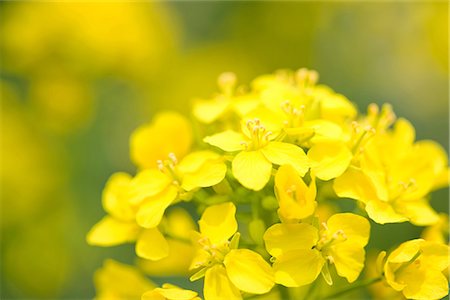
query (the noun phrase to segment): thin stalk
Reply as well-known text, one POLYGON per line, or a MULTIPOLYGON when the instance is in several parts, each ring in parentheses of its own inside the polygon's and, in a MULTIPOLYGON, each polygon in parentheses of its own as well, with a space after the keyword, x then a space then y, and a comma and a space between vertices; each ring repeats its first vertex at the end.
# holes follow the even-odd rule
POLYGON ((381 281, 382 277, 376 277, 378 278, 367 279, 369 280, 362 281, 358 284, 356 284, 348 288, 342 290, 330 295, 324 297, 323 300, 328 299, 332 299, 336 298, 353 291, 361 288, 366 287, 377 282, 381 281))

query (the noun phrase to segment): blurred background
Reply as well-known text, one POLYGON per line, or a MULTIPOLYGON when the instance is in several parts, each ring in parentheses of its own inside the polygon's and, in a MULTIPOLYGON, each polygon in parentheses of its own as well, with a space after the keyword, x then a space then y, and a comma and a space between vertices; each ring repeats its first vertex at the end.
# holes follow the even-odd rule
MULTIPOLYGON (((85 241, 86 232, 105 214, 101 206, 101 192, 108 177, 115 171, 136 172, 129 158, 129 135, 137 125, 149 121, 158 110, 174 109, 187 114, 193 97, 209 97, 216 90, 216 78, 222 71, 236 72, 240 83, 249 83, 252 78, 282 68, 297 69, 304 66, 320 72, 320 80, 356 103, 362 112, 369 103, 391 102, 398 116, 406 117, 415 125, 418 139, 433 139, 442 144, 448 152, 449 133, 448 4, 444 2, 388 2, 374 3, 352 2, 158 2, 119 3, 0 2, 1 192, 1 298, 68 298, 87 299, 95 296, 92 275, 108 256, 125 263, 134 262, 133 245, 108 248, 89 247, 85 241)), ((379 226, 371 241, 371 248, 387 249, 405 240, 418 237, 421 230, 408 224, 396 224, 386 228, 379 226)), ((448 212, 448 189, 432 194, 432 205, 440 212, 448 212)))

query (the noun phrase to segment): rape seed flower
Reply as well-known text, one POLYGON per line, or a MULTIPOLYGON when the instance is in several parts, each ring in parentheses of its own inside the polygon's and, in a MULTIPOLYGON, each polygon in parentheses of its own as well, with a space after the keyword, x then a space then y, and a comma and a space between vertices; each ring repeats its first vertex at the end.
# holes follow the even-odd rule
POLYGON ((282 142, 274 141, 275 136, 263 126, 258 118, 247 122, 243 128, 241 133, 229 130, 210 136, 205 137, 204 141, 209 144, 228 152, 235 152, 241 150, 233 159, 232 164, 232 171, 235 178, 245 187, 252 190, 259 191, 267 184, 270 179, 272 171, 272 164, 282 165, 289 164, 293 166, 302 177, 309 170, 309 162, 305 153, 302 148, 292 144, 282 142))
POLYGON ((365 253, 364 248, 368 241, 370 230, 369 222, 363 217, 348 213, 340 213, 332 216, 324 226, 324 229, 320 231, 315 227, 306 223, 276 224, 267 229, 264 238, 267 251, 275 258, 273 266, 275 274, 275 282, 290 287, 296 287, 306 285, 314 281, 321 272, 327 282, 333 284, 328 269, 328 264, 334 264, 338 275, 346 278, 350 283, 356 280, 364 266, 365 253))
POLYGON ((257 294, 264 294, 270 291, 274 284, 274 277, 273 272, 270 266, 260 255, 253 251, 246 249, 237 249, 237 242, 239 238, 237 231, 237 223, 235 217, 236 207, 231 202, 225 203, 208 207, 204 212, 199 222, 200 232, 196 234, 196 240, 199 246, 197 255, 192 264, 192 269, 201 269, 197 273, 192 276, 190 280, 195 280, 204 276, 204 295, 206 300, 230 299, 242 299, 240 290, 248 293, 257 294), (233 236, 231 242, 228 240, 233 236))
POLYGON ((109 259, 104 262, 103 267, 95 272, 94 277, 94 283, 96 291, 96 298, 94 299, 101 300, 127 299, 134 300, 139 300, 144 292, 150 289, 154 289, 156 287, 154 283, 149 280, 136 268, 132 266, 126 265, 110 259, 109 259))
POLYGON ((136 216, 136 220, 139 225, 145 228, 154 228, 159 224, 167 207, 176 201, 184 199, 189 201, 189 195, 185 194, 191 192, 198 188, 209 187, 217 184, 225 178, 226 166, 219 154, 209 151, 198 151, 189 154, 183 159, 179 163, 175 155, 169 154, 169 160, 158 161, 159 169, 150 169, 142 171, 132 180, 129 197, 129 201, 133 204, 138 206, 136 216))
POLYGON ((365 204, 365 209, 371 219, 380 224, 401 222, 408 221, 419 226, 435 224, 438 220, 438 216, 426 199, 427 194, 432 190, 437 179, 445 169, 435 167, 442 164, 435 161, 440 158, 432 154, 437 153, 437 145, 429 144, 425 147, 418 147, 414 142, 414 129, 410 123, 403 119, 398 119, 393 130, 378 133, 369 140, 364 147, 364 151, 360 154, 359 165, 350 167, 344 174, 336 179, 334 183, 334 190, 339 197, 346 197, 356 199, 365 204))
POLYGON ((294 168, 290 165, 283 165, 278 170, 275 177, 275 193, 279 202, 278 214, 282 220, 300 220, 310 216, 314 213, 317 203, 315 200, 316 194, 315 178, 311 179, 310 187, 307 186, 294 168))
POLYGON ((141 126, 134 131, 130 139, 130 153, 132 161, 141 169, 157 168, 157 161, 167 158, 171 152, 179 159, 183 158, 190 150, 192 142, 192 129, 190 124, 186 118, 180 114, 175 112, 169 111, 157 114, 152 123, 141 126))
POLYGON ((388 256, 384 265, 384 273, 386 281, 391 287, 397 291, 401 291, 406 298, 411 299, 440 299, 444 297, 448 294, 448 279, 444 276, 443 271, 449 267, 450 262, 449 258, 450 254, 450 250, 448 245, 431 242, 420 239, 404 242, 388 256))
POLYGON ((142 296, 141 300, 201 300, 196 292, 189 290, 182 289, 176 286, 169 284, 163 284, 162 288, 156 288, 150 291, 145 292, 142 296))

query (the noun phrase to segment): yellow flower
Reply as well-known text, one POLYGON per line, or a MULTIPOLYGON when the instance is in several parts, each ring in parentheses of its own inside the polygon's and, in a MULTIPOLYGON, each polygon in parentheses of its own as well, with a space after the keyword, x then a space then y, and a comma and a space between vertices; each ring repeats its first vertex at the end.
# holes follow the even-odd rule
POLYGON ((190 124, 186 118, 178 113, 169 111, 157 114, 152 123, 138 127, 131 136, 130 141, 130 153, 132 161, 141 169, 156 168, 158 160, 164 159, 172 152, 176 157, 181 158, 185 156, 190 149, 192 142, 192 129, 190 124))
POLYGON ((312 215, 317 205, 315 200, 316 194, 315 178, 312 178, 309 188, 304 182, 295 169, 290 165, 283 165, 278 170, 275 176, 275 193, 279 202, 278 214, 283 221, 293 220, 298 221, 312 215))
POLYGON ((442 213, 440 214, 439 215, 439 220, 437 223, 430 226, 424 229, 421 235, 421 236, 424 240, 436 242, 444 244, 448 242, 449 234, 449 219, 447 214, 442 213))
MULTIPOLYGON (((91 229, 87 236, 87 241, 89 245, 104 246, 112 246, 136 241, 136 254, 140 257, 151 260, 159 260, 168 256, 170 252, 169 243, 168 241, 157 227, 165 211, 161 212, 160 218, 155 226, 147 228, 143 228, 137 221, 137 214, 140 208, 136 205, 130 202, 130 191, 132 188, 133 180, 128 174, 122 173, 116 173, 108 180, 103 193, 103 205, 108 214, 91 229)), ((184 222, 190 231, 193 227, 184 222)))
POLYGON ((333 284, 328 269, 328 264, 334 264, 338 275, 346 278, 350 283, 356 280, 364 266, 365 253, 364 248, 368 241, 370 229, 369 223, 364 217, 348 213, 334 214, 324 226, 324 230, 320 231, 315 227, 306 223, 276 224, 267 229, 264 238, 267 251, 276 259, 273 265, 275 276, 275 282, 290 287, 296 287, 306 285, 314 281, 321 272, 327 282, 333 284))
POLYGON ((196 292, 189 290, 182 289, 176 286, 169 284, 163 284, 161 288, 156 288, 150 291, 145 292, 142 296, 141 300, 201 300, 196 292))
POLYGON ((237 224, 235 217, 236 208, 231 202, 221 204, 208 207, 204 212, 199 222, 200 232, 195 235, 199 246, 197 254, 192 263, 192 269, 200 269, 190 279, 195 280, 204 276, 204 295, 206 300, 215 300, 222 299, 226 300, 237 299, 242 299, 240 290, 248 293, 257 294, 264 294, 270 291, 274 284, 273 272, 269 264, 257 253, 247 249, 236 249, 238 241, 237 224), (232 237, 231 242, 228 240, 232 237))
POLYGON ((164 161, 158 160, 159 169, 149 169, 141 171, 132 181, 129 196, 129 201, 133 204, 139 206, 136 215, 136 220, 139 225, 145 228, 154 228, 159 224, 166 209, 173 203, 180 200, 189 200, 189 193, 200 187, 207 187, 215 185, 222 181, 225 176, 226 170, 226 166, 221 156, 211 151, 199 151, 188 154, 180 163, 173 153, 169 154, 169 160, 164 161))
POLYGON ((95 272, 94 277, 94 282, 96 290, 96 300, 115 300, 128 299, 132 300, 134 299, 139 300, 144 292, 155 287, 156 286, 134 267, 123 264, 110 259, 109 259, 104 262, 104 266, 95 272))
POLYGON ((442 155, 437 156, 434 154, 442 152, 436 144, 429 142, 425 144, 419 143, 414 144, 415 131, 410 123, 403 119, 398 119, 393 130, 376 133, 364 146, 364 150, 360 154, 357 162, 353 165, 342 175, 334 181, 334 190, 338 196, 356 199, 365 204, 366 211, 371 219, 380 224, 409 221, 414 224, 421 226, 435 224, 438 220, 438 215, 430 206, 426 198, 428 194, 436 185, 446 168, 443 163, 442 155))
POLYGON ((449 292, 447 279, 442 272, 447 269, 450 263, 449 259, 450 251, 449 246, 420 239, 416 239, 403 243, 389 255, 384 265, 384 274, 387 282, 391 287, 397 291, 401 291, 407 299, 440 299, 446 296, 449 292))
POLYGON ((218 79, 218 83, 221 93, 215 96, 210 100, 205 100, 197 99, 194 104, 193 111, 194 116, 200 121, 207 124, 211 123, 222 117, 231 111, 238 113, 238 115, 242 116, 258 106, 260 102, 258 96, 252 93, 239 94, 235 91, 236 81, 236 77, 234 73, 227 72, 220 75, 218 79))
POLYGON ((272 171, 272 164, 282 165, 287 164, 291 164, 302 177, 309 170, 309 163, 306 155, 302 148, 292 144, 281 142, 273 141, 274 137, 272 133, 265 128, 258 119, 254 119, 247 122, 242 128, 242 133, 229 130, 211 136, 207 136, 204 141, 209 144, 218 147, 227 152, 233 152, 241 150, 234 158, 232 162, 232 171, 235 178, 245 187, 256 191, 260 190, 267 184, 270 179, 272 171))

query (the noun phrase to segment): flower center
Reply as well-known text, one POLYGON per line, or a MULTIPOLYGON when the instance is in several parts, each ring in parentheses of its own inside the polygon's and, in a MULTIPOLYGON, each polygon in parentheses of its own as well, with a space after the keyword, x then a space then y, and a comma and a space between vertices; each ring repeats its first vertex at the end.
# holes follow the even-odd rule
POLYGON ((169 153, 168 158, 170 159, 164 160, 158 160, 157 163, 158 169, 163 173, 167 175, 172 178, 173 182, 173 184, 178 185, 180 185, 181 181, 181 177, 176 170, 176 165, 178 164, 178 160, 175 155, 174 153, 169 153))
POLYGON ((261 123, 260 120, 255 118, 255 119, 247 121, 246 125, 247 127, 249 136, 248 136, 249 140, 241 143, 244 147, 244 150, 248 151, 257 150, 265 146, 269 143, 272 132, 267 130, 261 123))
POLYGON ((288 119, 284 121, 284 125, 289 128, 297 128, 302 126, 304 122, 305 110, 305 105, 300 105, 298 108, 293 105, 292 105, 291 101, 287 100, 281 104, 282 111, 286 114, 288 119))

